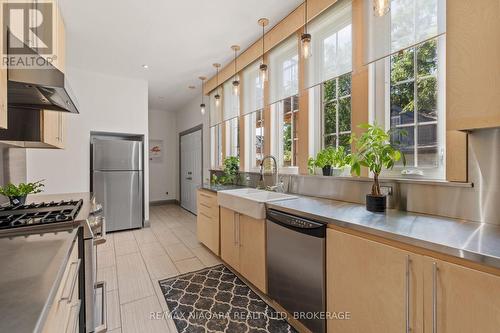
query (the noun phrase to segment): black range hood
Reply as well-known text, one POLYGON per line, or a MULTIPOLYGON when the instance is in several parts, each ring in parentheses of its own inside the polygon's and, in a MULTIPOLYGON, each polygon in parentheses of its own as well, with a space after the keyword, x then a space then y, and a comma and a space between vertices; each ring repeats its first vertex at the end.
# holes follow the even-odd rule
POLYGON ((39 110, 42 109, 73 113, 79 113, 77 105, 67 81, 65 74, 48 62, 35 51, 29 48, 25 48, 24 50, 28 49, 30 53, 19 56, 25 59, 30 58, 30 63, 44 64, 42 68, 38 67, 20 66, 8 66, 8 107, 39 110))

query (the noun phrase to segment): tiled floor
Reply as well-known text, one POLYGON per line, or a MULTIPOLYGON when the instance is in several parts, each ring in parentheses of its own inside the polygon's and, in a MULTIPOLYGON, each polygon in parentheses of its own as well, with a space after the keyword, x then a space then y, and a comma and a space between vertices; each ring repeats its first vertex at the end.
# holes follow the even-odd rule
POLYGON ((151 227, 139 230, 112 233, 107 235, 107 242, 98 246, 98 280, 105 280, 107 285, 107 298, 108 332, 115 333, 143 333, 176 332, 173 322, 165 316, 161 316, 157 319, 150 319, 152 314, 168 310, 157 280, 159 280, 218 264, 220 260, 196 240, 196 217, 175 205, 166 205, 150 207, 150 219, 151 227))

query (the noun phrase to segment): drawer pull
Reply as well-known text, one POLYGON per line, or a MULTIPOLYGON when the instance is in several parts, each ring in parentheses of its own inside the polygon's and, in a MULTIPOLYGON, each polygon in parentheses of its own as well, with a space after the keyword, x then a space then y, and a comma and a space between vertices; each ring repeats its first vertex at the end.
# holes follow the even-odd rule
POLYGON ((200 203, 200 205, 206 208, 211 209, 212 207, 202 203, 200 203))
POLYGON ((202 212, 200 212, 200 216, 201 215, 209 219, 211 219, 211 217, 207 215, 202 212))
POLYGON ((199 192, 200 196, 211 199, 213 197, 211 196, 200 192, 200 194, 199 192))
POLYGON ((106 291, 107 293, 106 282, 104 282, 106 281, 96 282, 95 287, 97 289, 101 289, 102 294, 101 311, 102 324, 96 327, 94 332, 96 333, 100 333, 108 331, 107 330, 107 313, 106 308, 107 310, 107 296, 106 291))
POLYGON ((68 321, 66 325, 66 329, 65 332, 70 332, 77 333, 77 329, 78 325, 77 324, 79 320, 79 314, 81 306, 81 300, 78 300, 75 304, 71 306, 71 312, 69 318, 68 316, 68 321))
POLYGON ((70 303, 73 297, 73 295, 79 273, 81 262, 81 258, 76 261, 71 263, 69 269, 71 270, 72 267, 75 267, 73 276, 71 276, 71 271, 69 272, 63 288, 63 295, 60 299, 59 301, 63 301, 65 300, 69 303, 70 303), (67 291, 68 284, 68 280, 72 280, 69 286, 69 291, 67 291))

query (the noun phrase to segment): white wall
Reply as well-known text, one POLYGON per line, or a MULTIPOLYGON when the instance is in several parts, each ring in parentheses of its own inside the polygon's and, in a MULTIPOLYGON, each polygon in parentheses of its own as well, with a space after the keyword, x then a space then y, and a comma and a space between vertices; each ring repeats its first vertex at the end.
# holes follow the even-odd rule
POLYGON ((158 162, 150 161, 149 168, 150 187, 149 190, 150 196, 149 198, 150 202, 156 201, 177 199, 177 171, 178 155, 177 139, 178 135, 176 128, 176 114, 171 112, 160 110, 149 110, 149 136, 150 140, 163 140, 163 158, 162 162, 158 162))
MULTIPOLYGON (((202 117, 200 110, 200 100, 197 97, 186 104, 175 112, 176 116, 177 133, 180 133, 203 123, 203 181, 207 183, 209 179, 210 153, 210 143, 209 120, 209 109, 207 108, 205 115, 202 117)), ((175 183, 177 187, 177 193, 179 193, 179 188, 178 174, 179 164, 178 157, 179 137, 177 134, 176 141, 176 146, 177 152, 176 157, 176 164, 175 183)), ((206 98, 205 104, 209 105, 208 98, 206 98)))
MULTIPOLYGON (((97 131, 145 135, 145 152, 148 145, 148 86, 146 81, 107 75, 66 67, 66 74, 78 101, 80 114, 66 114, 65 133, 65 150, 27 149, 27 181, 45 179, 45 193, 54 193, 88 192, 90 187, 90 131, 97 131)), ((149 172, 144 172, 145 194, 145 203, 149 203, 149 172)), ((145 218, 149 220, 149 205, 145 204, 145 218)), ((148 160, 146 152, 143 170, 148 170, 148 160)))

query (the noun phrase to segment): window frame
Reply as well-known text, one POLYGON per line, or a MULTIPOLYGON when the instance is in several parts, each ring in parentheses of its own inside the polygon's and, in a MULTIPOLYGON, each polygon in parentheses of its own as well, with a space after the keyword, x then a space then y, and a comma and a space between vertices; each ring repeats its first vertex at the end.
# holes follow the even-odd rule
MULTIPOLYGON (((335 136, 335 148, 339 148, 339 137, 342 135, 352 135, 352 72, 346 73, 321 83, 320 92, 320 101, 319 105, 320 111, 319 115, 320 129, 320 148, 325 149, 326 147, 325 140, 327 136, 335 136), (339 126, 340 113, 339 111, 340 101, 349 98, 350 100, 350 131, 340 131, 339 126), (336 103, 336 113, 335 122, 336 127, 334 133, 325 133, 325 107, 331 103, 336 103), (348 95, 339 96, 339 85, 340 77, 345 75, 350 75, 350 90, 348 95), (335 98, 327 101, 325 101, 325 85, 335 79, 335 98)), ((351 150, 349 147, 349 151, 351 150)))
MULTIPOLYGON (((413 147, 414 164, 410 166, 395 165, 392 170, 383 170, 381 175, 385 178, 406 179, 441 180, 446 180, 446 87, 445 83, 446 75, 446 41, 445 36, 438 36, 438 37, 428 40, 404 50, 414 49, 413 60, 413 78, 397 82, 400 84, 407 82, 413 82, 413 94, 414 106, 413 113, 414 121, 410 124, 405 124, 399 127, 413 127, 414 134, 413 138, 414 142, 413 147), (431 40, 436 40, 436 74, 423 76, 424 80, 432 77, 436 77, 437 98, 436 102, 437 114, 437 120, 428 122, 418 122, 418 80, 422 76, 418 75, 417 56, 417 49, 421 45, 431 40), (437 158, 438 166, 418 166, 418 129, 420 125, 430 125, 436 123, 437 131, 437 158)), ((391 60, 392 56, 379 60, 383 62, 384 72, 384 89, 384 97, 383 124, 386 130, 391 129, 391 89, 393 85, 391 83, 391 60)), ((373 117, 373 113, 378 114, 370 102, 371 109, 370 116, 374 123, 377 116, 373 117)), ((372 78, 369 84, 381 84, 376 78, 372 78)), ((373 75, 375 63, 370 64, 370 75, 373 75)), ((376 94, 372 86, 372 94, 377 98, 376 94)))
POLYGON ((299 93, 281 100, 271 105, 271 130, 271 138, 272 142, 271 149, 271 154, 277 157, 279 172, 286 174, 297 174, 299 170, 297 160, 297 147, 299 138, 297 135, 297 115, 300 110, 299 93), (290 113, 291 139, 291 165, 285 165, 284 156, 284 116, 290 113), (290 100, 290 111, 284 113, 284 104, 286 100, 290 100))

